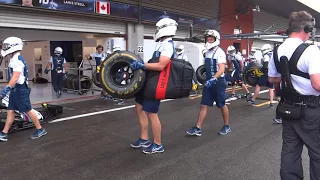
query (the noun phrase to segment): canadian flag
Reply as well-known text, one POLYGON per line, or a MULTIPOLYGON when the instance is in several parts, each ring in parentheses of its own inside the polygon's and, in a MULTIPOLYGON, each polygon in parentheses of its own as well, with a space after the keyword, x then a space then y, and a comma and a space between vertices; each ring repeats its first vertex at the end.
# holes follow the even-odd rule
POLYGON ((104 2, 96 1, 96 6, 95 10, 96 8, 96 13, 102 14, 106 14, 110 15, 110 3, 106 2, 104 2))

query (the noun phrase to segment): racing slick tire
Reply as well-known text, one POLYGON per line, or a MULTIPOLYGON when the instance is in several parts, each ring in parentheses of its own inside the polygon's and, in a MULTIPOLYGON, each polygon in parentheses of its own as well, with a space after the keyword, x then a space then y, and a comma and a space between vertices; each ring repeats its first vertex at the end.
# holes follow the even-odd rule
POLYGON ((263 71, 262 73, 260 70, 262 67, 262 65, 258 63, 254 62, 251 62, 246 68, 243 74, 244 82, 249 85, 252 86, 256 86, 257 83, 259 78, 263 75, 263 71))
POLYGON ((202 65, 198 67, 196 71, 196 77, 199 82, 199 83, 204 84, 206 81, 206 70, 204 65, 202 65))
POLYGON ((133 53, 126 51, 117 51, 112 54, 103 61, 100 68, 100 82, 103 89, 114 98, 127 99, 133 98, 139 91, 143 89, 146 79, 146 72, 140 69, 135 71, 132 71, 129 65, 130 65, 132 61, 139 61, 144 62, 141 58, 133 53))
POLYGON ((92 80, 93 82, 98 88, 102 88, 99 78, 99 76, 97 74, 97 70, 95 70, 92 75, 92 80))

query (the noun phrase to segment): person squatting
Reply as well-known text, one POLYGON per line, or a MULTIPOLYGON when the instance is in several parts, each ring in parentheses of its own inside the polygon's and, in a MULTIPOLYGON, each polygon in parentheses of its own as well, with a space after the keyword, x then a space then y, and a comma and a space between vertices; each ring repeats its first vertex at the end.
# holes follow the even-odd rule
POLYGON ((37 130, 32 134, 31 139, 36 139, 41 137, 47 134, 47 131, 41 126, 36 112, 32 110, 30 99, 30 90, 28 86, 28 68, 26 62, 20 53, 23 49, 23 43, 21 39, 16 37, 9 37, 3 41, 1 53, 3 57, 10 56, 10 62, 8 68, 9 82, 5 89, 0 92, 0 97, 1 101, 8 93, 9 95, 9 102, 6 121, 4 129, 0 133, 0 141, 8 141, 8 133, 14 121, 15 117, 15 110, 17 110, 21 113, 26 113, 32 120, 37 130))

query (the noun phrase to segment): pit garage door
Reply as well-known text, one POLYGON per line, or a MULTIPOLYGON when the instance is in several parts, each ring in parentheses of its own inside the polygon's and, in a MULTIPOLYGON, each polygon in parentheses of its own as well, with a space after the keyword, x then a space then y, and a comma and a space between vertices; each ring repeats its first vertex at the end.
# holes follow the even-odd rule
POLYGON ((114 20, 110 20, 104 17, 100 16, 94 16, 80 15, 73 13, 64 14, 52 11, 52 12, 46 10, 32 9, 28 9, 4 6, 0 6, 0 27, 23 28, 32 29, 55 30, 67 31, 80 32, 99 33, 122 34, 126 34, 126 24, 123 22, 118 22, 114 20))

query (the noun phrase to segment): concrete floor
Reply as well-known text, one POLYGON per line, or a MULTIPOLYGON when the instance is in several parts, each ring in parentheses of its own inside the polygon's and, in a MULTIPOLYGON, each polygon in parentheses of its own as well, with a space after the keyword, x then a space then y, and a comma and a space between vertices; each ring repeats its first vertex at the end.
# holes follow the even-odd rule
MULTIPOLYGON (((126 101, 125 106, 115 106, 113 102, 100 99, 96 99, 74 103, 63 104, 65 113, 62 118, 45 125, 48 134, 41 139, 33 140, 28 139, 34 129, 17 132, 10 134, 8 143, 0 143, 0 173, 1 179, 20 180, 83 180, 112 180, 163 180, 209 180, 279 180, 282 125, 274 125, 273 120, 275 113, 275 109, 269 109, 266 100, 257 100, 259 105, 255 107, 247 104, 243 99, 229 101, 230 121, 232 132, 226 136, 221 136, 217 134, 223 124, 220 110, 214 107, 209 110, 203 129, 202 137, 192 137, 186 136, 185 130, 195 125, 197 119, 201 97, 196 96, 188 98, 163 102, 159 114, 162 124, 162 136, 165 152, 160 154, 147 155, 143 153, 141 149, 133 149, 128 145, 139 137, 139 127, 132 100, 126 101)), ((305 176, 309 180, 308 165, 308 155, 304 150, 303 157, 305 176)), ((266 98, 268 93, 262 93, 261 97, 266 98)), ((152 138, 151 128, 150 137, 152 138)))

